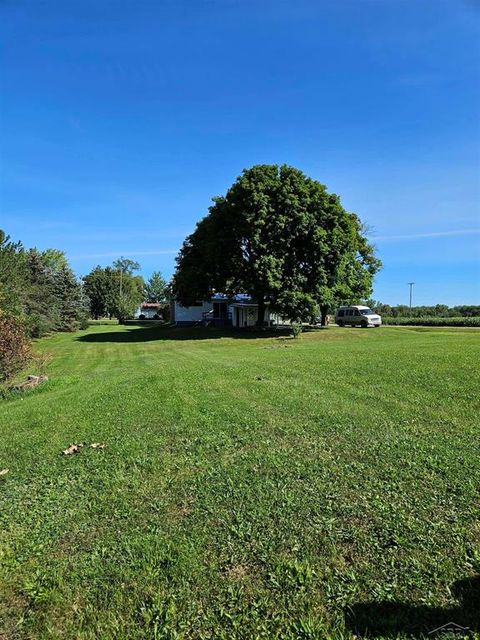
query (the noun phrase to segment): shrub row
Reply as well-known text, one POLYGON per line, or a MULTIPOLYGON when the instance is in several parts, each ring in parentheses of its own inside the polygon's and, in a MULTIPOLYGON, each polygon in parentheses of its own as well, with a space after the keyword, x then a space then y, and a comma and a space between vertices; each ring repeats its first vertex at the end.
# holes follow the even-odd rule
POLYGON ((407 326, 411 325, 428 326, 438 326, 467 327, 480 327, 480 316, 470 317, 389 317, 382 316, 382 323, 386 325, 398 325, 407 326))
POLYGON ((30 357, 30 349, 29 342, 24 325, 20 319, 11 316, 7 316, 0 311, 0 383, 7 381, 19 371, 22 369, 30 357))

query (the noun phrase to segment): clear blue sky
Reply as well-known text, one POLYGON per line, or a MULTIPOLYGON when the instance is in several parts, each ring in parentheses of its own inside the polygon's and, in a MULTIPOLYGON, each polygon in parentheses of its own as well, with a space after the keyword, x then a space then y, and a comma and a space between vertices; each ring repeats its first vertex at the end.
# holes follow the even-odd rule
POLYGON ((145 277, 157 268, 170 277, 180 242, 206 212, 211 196, 224 193, 243 168, 258 163, 287 163, 298 167, 340 195, 346 208, 357 213, 368 224, 385 267, 376 280, 374 297, 393 304, 408 301, 408 281, 416 281, 414 303, 480 303, 480 185, 480 76, 480 5, 473 0, 120 0, 4 0, 0 3, 1 73, 1 227, 28 246, 63 248, 77 273, 84 274, 97 264, 105 265, 121 254, 140 260, 145 277))

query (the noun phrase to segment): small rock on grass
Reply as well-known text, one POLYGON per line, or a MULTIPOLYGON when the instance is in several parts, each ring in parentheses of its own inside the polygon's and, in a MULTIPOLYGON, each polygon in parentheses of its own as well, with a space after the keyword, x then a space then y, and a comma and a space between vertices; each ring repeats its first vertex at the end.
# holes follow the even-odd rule
POLYGON ((4 476, 8 474, 9 470, 10 469, 1 469, 0 472, 0 476, 4 476))
POLYGON ((22 383, 10 387, 10 390, 15 391, 22 391, 30 389, 35 387, 44 382, 48 381, 48 377, 43 375, 42 376, 28 375, 26 381, 22 383))
POLYGON ((105 443, 92 443, 90 446, 95 449, 102 449, 106 447, 105 443))

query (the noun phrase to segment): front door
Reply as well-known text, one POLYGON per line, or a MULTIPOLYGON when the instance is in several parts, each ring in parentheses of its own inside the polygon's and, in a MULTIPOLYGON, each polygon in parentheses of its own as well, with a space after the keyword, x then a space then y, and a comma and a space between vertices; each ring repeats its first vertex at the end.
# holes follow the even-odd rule
POLYGON ((213 317, 216 319, 226 319, 228 314, 228 311, 227 302, 214 302, 213 305, 213 317))

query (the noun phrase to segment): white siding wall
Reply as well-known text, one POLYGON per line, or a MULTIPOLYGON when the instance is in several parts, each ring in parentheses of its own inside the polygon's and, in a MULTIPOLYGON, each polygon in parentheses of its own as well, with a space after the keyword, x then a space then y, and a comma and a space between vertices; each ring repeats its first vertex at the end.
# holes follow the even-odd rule
MULTIPOLYGON (((203 314, 213 310, 213 301, 205 302, 200 306, 183 307, 175 301, 174 318, 174 323, 191 323, 203 320, 203 314)), ((232 321, 235 326, 244 327, 246 322, 246 326, 252 327, 256 325, 258 315, 258 311, 256 307, 234 307, 229 304, 228 310, 231 314, 232 321)), ((276 324, 290 324, 290 322, 281 318, 276 314, 270 313, 267 306, 264 319, 268 322, 272 321, 276 324)))
POLYGON ((212 302, 203 302, 202 306, 198 306, 184 307, 175 302, 175 322, 179 323, 184 322, 192 322, 201 321, 203 318, 203 313, 211 311, 213 308, 212 302))
POLYGON ((272 313, 271 316, 271 321, 276 325, 290 325, 291 321, 287 319, 283 318, 277 314, 272 313))

